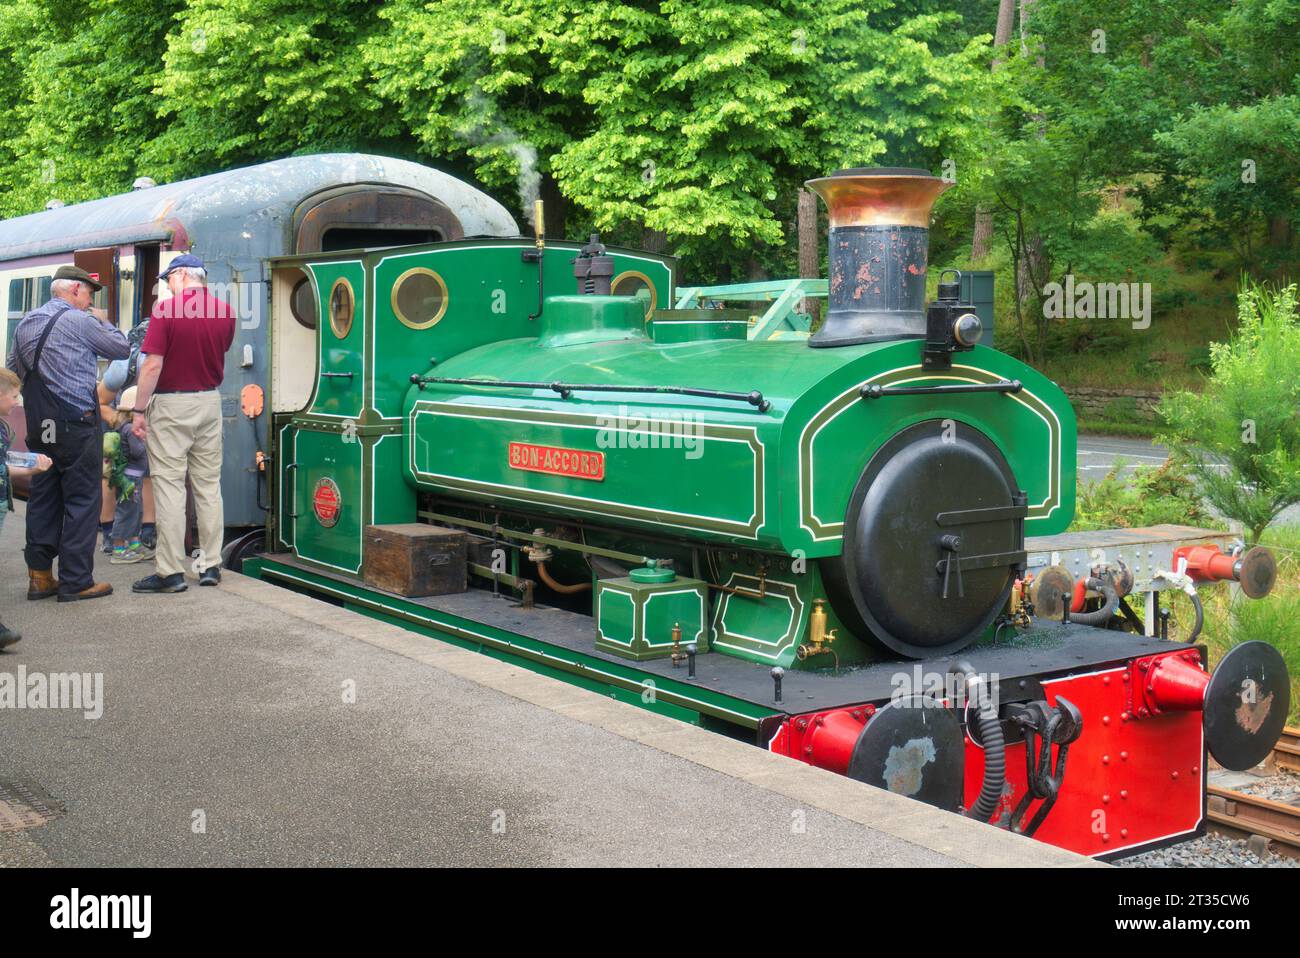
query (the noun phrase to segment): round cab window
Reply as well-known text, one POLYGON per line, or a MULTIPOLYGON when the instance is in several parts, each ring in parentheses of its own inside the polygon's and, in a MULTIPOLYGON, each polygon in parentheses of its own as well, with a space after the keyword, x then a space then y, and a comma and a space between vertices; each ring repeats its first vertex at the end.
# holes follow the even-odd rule
POLYGON ((611 284, 611 294, 618 296, 631 296, 643 300, 645 304, 645 318, 648 322, 657 305, 657 298, 654 286, 646 275, 637 271, 627 271, 614 278, 611 284))
POLYGON ((402 274, 394 285, 392 295, 392 306, 394 313, 400 322, 412 329, 426 329, 437 323, 445 314, 448 304, 448 296, 446 284, 438 274, 426 268, 414 268, 402 274))
POLYGON ((338 279, 331 290, 329 308, 331 328, 335 336, 340 339, 345 339, 351 328, 354 310, 354 298, 351 286, 345 279, 338 279))
POLYGON ((296 282, 290 294, 290 311, 297 322, 308 329, 315 329, 318 321, 318 313, 314 285, 306 276, 296 282))

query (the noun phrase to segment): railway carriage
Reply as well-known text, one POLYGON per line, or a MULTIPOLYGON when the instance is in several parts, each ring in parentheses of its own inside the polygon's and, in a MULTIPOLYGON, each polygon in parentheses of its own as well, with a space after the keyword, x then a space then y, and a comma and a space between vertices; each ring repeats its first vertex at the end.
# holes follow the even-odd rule
MULTIPOLYGON (((268 258, 352 248, 456 240, 469 236, 515 236, 519 229, 504 207, 483 193, 443 172, 402 160, 356 154, 333 154, 295 157, 164 185, 145 184, 129 193, 0 221, 0 289, 7 295, 6 357, 18 322, 27 311, 47 301, 53 273, 62 264, 76 264, 96 275, 105 286, 95 301, 124 332, 145 320, 160 294, 158 275, 174 257, 189 251, 203 257, 212 289, 236 307, 240 320, 222 384, 224 458, 222 480, 229 539, 264 526, 266 490, 260 455, 267 450, 269 419, 261 409, 269 371, 268 258)), ((317 310, 310 298, 315 288, 302 273, 297 276, 283 313, 289 322, 313 326, 317 310)), ((25 422, 19 410, 8 420, 20 438, 25 436, 25 422)))

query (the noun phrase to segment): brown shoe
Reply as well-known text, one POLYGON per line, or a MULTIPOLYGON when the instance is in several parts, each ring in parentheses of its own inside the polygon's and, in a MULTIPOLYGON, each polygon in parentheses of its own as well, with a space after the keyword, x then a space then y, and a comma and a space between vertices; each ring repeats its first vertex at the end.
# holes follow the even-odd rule
POLYGON ((59 581, 55 578, 50 570, 35 570, 29 569, 29 589, 27 595, 28 600, 39 600, 57 594, 59 587, 59 581))
POLYGON ((91 587, 76 593, 58 594, 58 602, 67 602, 98 598, 113 594, 113 588, 110 583, 94 583, 91 587))

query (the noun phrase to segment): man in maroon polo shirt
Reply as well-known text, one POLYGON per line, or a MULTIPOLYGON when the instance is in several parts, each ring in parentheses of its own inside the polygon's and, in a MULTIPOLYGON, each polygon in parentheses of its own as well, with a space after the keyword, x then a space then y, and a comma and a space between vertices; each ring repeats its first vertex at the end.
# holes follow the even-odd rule
POLYGON ((220 484, 222 457, 222 425, 220 387, 223 379, 225 355, 234 341, 236 315, 230 305, 207 292, 204 265, 197 256, 186 254, 173 259, 162 275, 174 296, 156 303, 142 348, 132 431, 146 440, 153 483, 157 529, 156 573, 134 583, 133 592, 169 593, 185 591, 185 477, 188 469, 198 525, 200 549, 195 567, 202 586, 219 584, 224 518, 220 484))

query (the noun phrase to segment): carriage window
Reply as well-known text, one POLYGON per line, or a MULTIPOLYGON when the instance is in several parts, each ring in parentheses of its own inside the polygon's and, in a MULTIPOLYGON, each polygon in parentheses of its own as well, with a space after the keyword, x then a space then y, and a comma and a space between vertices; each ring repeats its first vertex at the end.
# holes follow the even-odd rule
POLYGON ((53 280, 52 276, 48 277, 43 277, 39 278, 37 301, 38 306, 45 303, 51 298, 51 288, 53 280))
POLYGON ((8 303, 8 319, 19 319, 31 308, 30 299, 31 279, 12 279, 9 284, 8 303))
POLYGON ((445 314, 448 304, 448 296, 446 284, 438 274, 426 268, 414 268, 402 274, 394 285, 392 295, 392 308, 399 321, 413 329, 426 329, 437 323, 445 314))
POLYGON ((657 298, 654 286, 646 275, 637 271, 627 271, 614 278, 611 284, 611 294, 619 296, 631 296, 645 301, 645 318, 648 322, 657 305, 657 298))
POLYGON ((290 295, 290 311, 297 322, 308 329, 315 329, 318 321, 318 313, 314 285, 308 277, 303 277, 294 286, 290 295))
POLYGON ((335 336, 340 339, 346 338, 352 325, 354 306, 354 297, 352 288, 346 279, 338 279, 331 290, 329 308, 331 328, 335 336))

